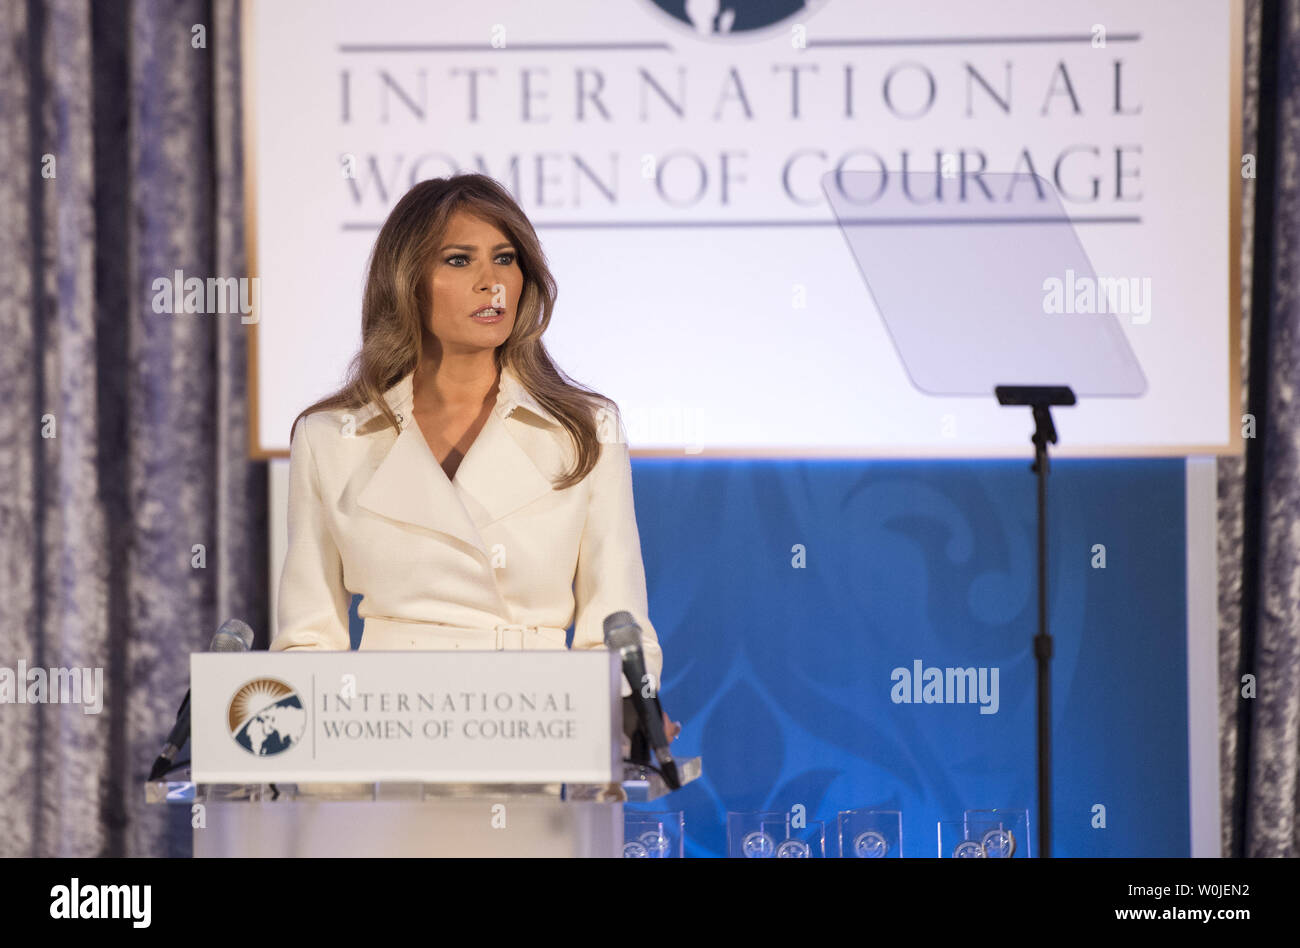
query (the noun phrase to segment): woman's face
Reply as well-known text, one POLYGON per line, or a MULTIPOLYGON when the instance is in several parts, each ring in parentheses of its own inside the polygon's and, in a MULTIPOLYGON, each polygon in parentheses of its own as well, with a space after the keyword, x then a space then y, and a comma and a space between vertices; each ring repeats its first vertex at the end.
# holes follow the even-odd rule
POLYGON ((458 211, 452 218, 432 264, 430 279, 431 313, 426 316, 426 325, 441 345, 443 353, 464 353, 486 349, 493 350, 507 340, 513 327, 524 282, 514 245, 496 226, 464 211, 458 211), (497 315, 477 317, 473 314, 487 306, 499 307, 497 315))

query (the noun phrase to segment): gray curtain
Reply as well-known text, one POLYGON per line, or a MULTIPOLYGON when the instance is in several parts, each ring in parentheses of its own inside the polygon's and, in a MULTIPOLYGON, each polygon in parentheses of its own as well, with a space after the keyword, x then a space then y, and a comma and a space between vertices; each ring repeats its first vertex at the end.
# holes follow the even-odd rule
POLYGON ((188 655, 203 648, 222 619, 240 616, 264 634, 266 624, 266 469, 247 459, 246 331, 238 316, 165 315, 153 312, 153 279, 162 276, 245 276, 237 2, 47 0, 1 0, 0 5, 0 140, 7 146, 0 176, 0 443, 0 584, 0 665, 102 668, 105 704, 97 716, 73 705, 0 703, 0 856, 189 855, 189 809, 144 804, 142 784, 188 685, 188 655))
MULTIPOLYGON (((234 316, 169 316, 152 312, 152 280, 180 269, 188 276, 245 276, 239 95, 238 4, 234 1, 0 0, 0 138, 7 146, 0 181, 0 479, 0 665, 103 668, 106 703, 97 717, 71 705, 0 705, 0 855, 186 855, 190 846, 187 810, 144 805, 141 784, 187 685, 188 658, 226 617, 242 617, 264 635, 267 625, 265 464, 247 460, 246 329, 234 316), (203 569, 192 566, 196 544, 207 552, 203 569)), ((1250 347, 1256 180, 1243 181, 1242 412, 1247 410, 1253 377, 1259 434, 1246 458, 1219 459, 1221 774, 1224 854, 1300 856, 1296 790, 1300 726, 1300 413, 1293 404, 1300 358, 1300 0, 1247 1, 1243 150, 1277 167, 1268 248, 1266 346, 1250 347), (1259 95, 1260 32, 1277 8, 1278 88, 1259 95), (1277 138, 1266 154, 1256 153, 1260 109, 1276 116, 1277 138), (1256 698, 1242 697, 1242 675, 1255 676, 1256 698)))
POLYGON ((1300 115, 1300 0, 1247 0, 1243 152, 1255 155, 1260 177, 1243 181, 1242 414, 1253 413, 1258 428, 1243 457, 1219 460, 1220 678, 1222 841, 1224 855, 1271 857, 1300 855, 1297 786, 1300 744, 1300 410, 1294 389, 1300 380, 1300 115), (1256 204, 1269 196, 1272 203, 1255 228, 1256 204), (1253 676, 1254 696, 1245 691, 1244 676, 1253 676))

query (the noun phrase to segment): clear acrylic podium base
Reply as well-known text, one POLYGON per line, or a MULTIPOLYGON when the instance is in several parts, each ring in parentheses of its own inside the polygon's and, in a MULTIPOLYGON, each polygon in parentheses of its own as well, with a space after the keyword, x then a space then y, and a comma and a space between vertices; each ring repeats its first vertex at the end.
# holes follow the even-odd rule
MULTIPOLYGON (((622 857, 624 802, 653 800, 670 792, 657 772, 626 764, 622 784, 483 784, 337 783, 236 785, 193 784, 185 770, 168 780, 145 783, 146 802, 191 807, 195 857, 622 857)), ((701 775, 699 757, 677 761, 683 785, 701 775)))

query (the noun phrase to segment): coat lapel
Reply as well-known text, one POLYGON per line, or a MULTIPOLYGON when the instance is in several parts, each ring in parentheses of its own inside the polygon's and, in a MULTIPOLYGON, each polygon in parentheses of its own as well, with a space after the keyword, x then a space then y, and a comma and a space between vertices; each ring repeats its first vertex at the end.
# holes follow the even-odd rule
POLYGON ((463 504, 476 528, 480 529, 502 518, 552 491, 552 485, 512 434, 512 427, 524 423, 505 415, 499 408, 492 412, 458 468, 454 483, 458 487, 463 504))
POLYGON ((486 555, 487 551, 477 528, 429 448, 419 428, 407 416, 402 430, 357 498, 359 506, 385 517, 452 536, 486 555))
MULTIPOLYGON (((480 530, 552 491, 551 482, 512 433, 512 427, 527 423, 510 415, 521 406, 554 428, 562 429, 557 421, 536 402, 512 373, 503 368, 497 403, 458 468, 454 482, 448 480, 412 417, 412 376, 406 376, 385 394, 385 399, 400 418, 402 429, 357 497, 358 505, 382 516, 452 536, 489 558, 490 554, 480 530)), ((373 404, 364 411, 360 423, 364 424, 380 413, 373 404)), ((391 437, 391 428, 385 428, 378 436, 391 437)))

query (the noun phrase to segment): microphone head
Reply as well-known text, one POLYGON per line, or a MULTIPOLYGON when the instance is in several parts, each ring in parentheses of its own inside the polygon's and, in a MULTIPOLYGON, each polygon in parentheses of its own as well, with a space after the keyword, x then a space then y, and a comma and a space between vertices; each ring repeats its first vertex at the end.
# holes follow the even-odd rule
POLYGON ((246 648, 251 649, 253 645, 255 634, 252 628, 246 623, 241 620, 232 618, 223 623, 220 629, 223 629, 234 634, 244 642, 246 648))
POLYGON ((214 635, 209 647, 209 652, 245 652, 250 650, 254 635, 253 630, 245 623, 237 619, 228 619, 222 624, 214 635))
POLYGON ((607 648, 622 650, 631 647, 640 648, 642 640, 641 630, 630 612, 626 611, 619 611, 607 616, 604 621, 604 637, 607 648))

